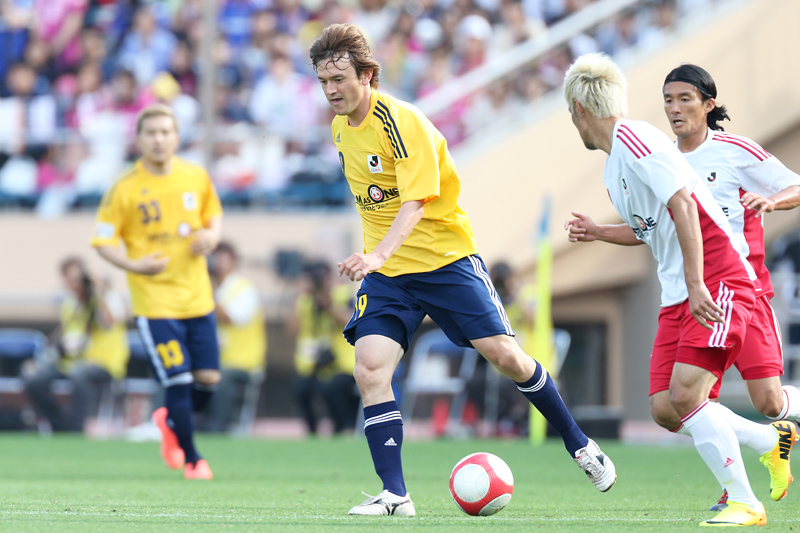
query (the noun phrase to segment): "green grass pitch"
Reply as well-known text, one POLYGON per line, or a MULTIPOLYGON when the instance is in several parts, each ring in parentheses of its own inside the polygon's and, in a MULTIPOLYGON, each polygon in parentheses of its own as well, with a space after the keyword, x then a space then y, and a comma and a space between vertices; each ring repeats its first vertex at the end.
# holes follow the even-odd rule
MULTIPOLYGON (((364 499, 360 491, 376 494, 381 488, 372 468, 366 441, 346 438, 297 441, 254 441, 201 437, 198 444, 217 476, 210 482, 183 480, 180 472, 169 470, 160 460, 158 444, 87 440, 78 436, 41 439, 33 435, 0 434, 0 531, 274 531, 301 532, 403 530, 420 531, 642 531, 695 530, 701 521, 714 515, 706 509, 720 493, 714 480, 692 446, 668 447, 623 445, 615 442, 600 442, 617 466, 618 484, 605 494, 598 493, 570 459, 559 441, 551 439, 545 446, 533 448, 523 441, 463 441, 405 442, 403 452, 407 483, 417 509, 417 518, 347 517, 348 508, 364 499), (450 470, 460 458, 475 451, 487 451, 502 457, 515 475, 515 493, 508 507, 492 517, 469 517, 456 508, 447 489, 450 470)), ((799 530, 797 486, 782 502, 773 502, 768 495, 768 475, 751 450, 743 451, 753 488, 767 508, 769 530, 799 530)))

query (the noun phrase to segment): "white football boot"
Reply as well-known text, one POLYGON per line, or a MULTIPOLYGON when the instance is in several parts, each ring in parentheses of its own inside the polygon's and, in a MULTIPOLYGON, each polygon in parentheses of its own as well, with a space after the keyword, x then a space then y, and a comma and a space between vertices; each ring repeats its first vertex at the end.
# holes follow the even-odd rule
POLYGON ((402 497, 394 494, 384 489, 381 493, 374 497, 364 493, 369 498, 361 504, 355 506, 349 511, 348 515, 398 516, 402 516, 411 517, 415 516, 415 507, 408 494, 402 497))
POLYGON ((613 462, 602 452, 597 444, 591 439, 589 439, 587 446, 575 452, 575 456, 574 460, 589 478, 598 490, 602 492, 608 491, 616 482, 616 471, 613 462))

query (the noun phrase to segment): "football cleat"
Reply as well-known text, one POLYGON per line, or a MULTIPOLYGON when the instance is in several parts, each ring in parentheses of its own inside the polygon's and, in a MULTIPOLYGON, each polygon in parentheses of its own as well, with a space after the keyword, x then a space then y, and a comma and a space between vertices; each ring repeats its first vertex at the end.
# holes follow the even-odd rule
POLYGON ((185 479, 192 479, 209 480, 213 479, 213 474, 207 462, 203 459, 199 459, 196 463, 186 463, 184 470, 184 475, 185 479))
POLYGON ((768 469, 770 476, 770 494, 773 500, 779 501, 787 494, 788 488, 793 480, 790 467, 790 454, 793 446, 798 437, 796 425, 792 422, 786 421, 776 421, 771 424, 778 435, 778 441, 772 451, 763 454, 759 460, 768 469))
POLYGON ((404 516, 411 517, 415 516, 415 507, 408 494, 403 497, 396 495, 384 489, 381 493, 374 497, 364 493, 369 498, 362 503, 353 507, 348 514, 353 515, 394 516, 404 516))
POLYGON ((613 462, 602 452, 597 444, 591 439, 589 439, 587 446, 576 451, 574 460, 589 478, 598 490, 602 492, 608 491, 616 482, 616 471, 613 462))
POLYGON ((763 505, 759 501, 756 507, 751 507, 743 503, 729 501, 726 509, 721 512, 715 517, 700 524, 701 526, 712 527, 753 526, 762 526, 767 524, 767 517, 763 505))
POLYGON ((723 495, 719 498, 718 502, 713 505, 709 509, 709 511, 714 511, 718 512, 723 510, 727 508, 728 504, 728 494, 727 490, 724 490, 723 495))
POLYGON ((161 432, 161 455, 165 463, 172 469, 179 469, 185 464, 185 456, 184 452, 180 447, 177 437, 174 432, 169 426, 167 420, 168 412, 165 406, 155 410, 152 416, 153 421, 161 432))

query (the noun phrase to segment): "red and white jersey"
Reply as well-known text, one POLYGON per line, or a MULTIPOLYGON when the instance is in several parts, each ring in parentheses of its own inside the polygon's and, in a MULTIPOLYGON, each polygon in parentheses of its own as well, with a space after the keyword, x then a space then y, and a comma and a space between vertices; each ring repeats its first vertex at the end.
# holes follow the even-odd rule
POLYGON ((671 213, 667 206, 670 199, 682 188, 686 188, 697 204, 703 240, 704 264, 704 281, 708 287, 725 278, 756 278, 741 249, 722 210, 700 178, 677 148, 663 132, 646 122, 621 119, 614 126, 611 150, 604 169, 604 181, 613 205, 624 221, 632 227, 637 237, 649 245, 658 263, 658 275, 662 289, 661 302, 664 307, 677 304, 689 298, 685 280, 683 256, 671 213))
POLYGON ((785 167, 782 163, 753 141, 744 137, 709 129, 706 141, 693 151, 683 154, 692 167, 700 176, 727 217, 735 236, 740 240, 743 252, 757 275, 756 288, 757 297, 764 294, 770 297, 774 294, 769 273, 764 264, 765 250, 763 228, 763 217, 755 218, 756 211, 744 208, 739 201, 744 192, 753 192, 768 197, 794 185, 800 185, 800 176, 785 167))

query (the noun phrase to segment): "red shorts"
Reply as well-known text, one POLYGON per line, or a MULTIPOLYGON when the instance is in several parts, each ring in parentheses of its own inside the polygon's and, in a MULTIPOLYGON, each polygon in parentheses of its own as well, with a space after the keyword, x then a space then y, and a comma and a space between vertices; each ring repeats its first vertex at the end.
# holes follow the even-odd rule
MULTIPOLYGON (((783 375, 784 369, 781 336, 777 319, 770 304, 768 295, 757 297, 751 319, 747 327, 745 339, 740 353, 734 364, 739 371, 743 379, 748 380, 759 379, 783 375)), ((712 389, 710 396, 714 398, 718 397, 721 384, 719 379, 712 389)))
POLYGON ((662 308, 659 316, 658 327, 650 362, 650 395, 669 389, 674 364, 678 362, 706 369, 719 377, 732 365, 741 350, 754 305, 754 287, 751 281, 744 279, 727 279, 716 283, 709 288, 712 298, 723 309, 725 316, 724 323, 713 323, 714 329, 710 331, 701 326, 690 313, 688 301, 668 307, 662 308))

